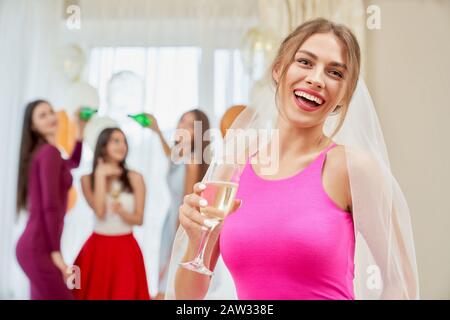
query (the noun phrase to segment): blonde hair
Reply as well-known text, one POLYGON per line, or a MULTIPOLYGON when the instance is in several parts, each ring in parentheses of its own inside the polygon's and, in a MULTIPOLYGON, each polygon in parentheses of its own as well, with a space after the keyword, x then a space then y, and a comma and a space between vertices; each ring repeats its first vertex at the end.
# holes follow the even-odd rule
POLYGON ((331 136, 332 137, 337 133, 342 126, 346 115, 351 98, 356 88, 357 83, 360 71, 360 48, 357 39, 348 27, 333 22, 323 18, 318 18, 305 22, 299 26, 284 39, 272 64, 271 69, 273 71, 281 67, 280 77, 278 83, 275 83, 277 95, 278 93, 280 84, 284 79, 290 65, 294 62, 296 53, 302 44, 311 36, 318 33, 331 33, 337 37, 345 47, 348 68, 349 74, 347 82, 346 92, 344 96, 344 102, 339 111, 340 118, 336 127, 331 136))

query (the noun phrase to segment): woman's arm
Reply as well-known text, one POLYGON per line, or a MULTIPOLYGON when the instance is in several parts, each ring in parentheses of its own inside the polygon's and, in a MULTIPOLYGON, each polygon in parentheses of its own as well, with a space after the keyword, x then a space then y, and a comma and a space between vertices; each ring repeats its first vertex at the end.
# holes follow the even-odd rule
POLYGON ((67 164, 69 169, 73 169, 78 167, 80 163, 81 159, 82 151, 82 142, 81 140, 77 140, 73 151, 69 159, 66 160, 67 164))
POLYGON ((156 119, 153 115, 146 113, 145 115, 150 119, 151 123, 149 127, 147 128, 149 128, 155 132, 158 136, 160 140, 164 152, 167 158, 170 158, 171 153, 171 149, 167 142, 166 141, 159 127, 156 119))
POLYGON ((60 251, 60 241, 62 230, 61 226, 63 217, 62 217, 60 212, 62 204, 60 202, 61 196, 61 192, 59 183, 61 170, 63 169, 63 160, 59 152, 55 147, 49 145, 43 147, 42 154, 39 161, 39 182, 41 190, 45 232, 47 237, 50 248, 52 261, 57 268, 62 272, 64 277, 66 275, 67 267, 60 251))
POLYGON ((165 154, 167 158, 170 158, 171 154, 171 150, 170 146, 169 146, 161 132, 158 127, 158 131, 156 131, 157 134, 160 140, 165 154))
POLYGON ((93 210, 99 219, 103 219, 105 215, 106 209, 106 194, 107 196, 106 187, 106 177, 102 174, 96 171, 95 175, 95 179, 94 190, 92 190, 91 179, 91 175, 86 175, 81 178, 81 183, 83 194, 88 204, 93 210))
POLYGON ((77 168, 79 165, 81 160, 82 148, 82 141, 84 138, 84 129, 87 122, 80 119, 79 112, 80 114, 80 109, 78 109, 75 114, 75 117, 77 125, 76 131, 77 129, 76 138, 76 143, 73 151, 72 152, 71 156, 67 161, 69 168, 72 169, 77 168))
POLYGON ((200 178, 199 175, 200 169, 198 164, 186 164, 185 166, 186 170, 186 174, 184 184, 184 195, 192 194, 194 185, 201 180, 201 176, 200 178))
POLYGON ((52 252, 51 253, 51 258, 54 265, 60 270, 63 275, 63 278, 66 279, 70 276, 69 268, 65 262, 60 251, 54 251, 52 252))
MULTIPOLYGON (((201 300, 205 298, 209 288, 211 278, 208 276, 182 268, 178 268, 176 272, 175 281, 175 295, 177 300, 201 300)), ((220 251, 219 246, 219 233, 216 229, 210 236, 205 250, 204 261, 206 267, 210 270, 214 270, 217 263, 220 251)), ((181 262, 186 262, 194 260, 198 252, 198 245, 193 245, 190 241, 186 252, 181 262)))
MULTIPOLYGON (((194 164, 186 164, 185 167, 185 173, 186 171, 184 182, 184 190, 183 197, 193 192, 193 188, 195 183, 198 182, 199 178, 198 179, 199 166, 194 164)), ((168 261, 162 269, 163 270, 160 274, 160 278, 161 277, 166 273, 168 272, 168 265, 170 261, 168 261)), ((178 230, 180 224, 179 219, 176 219, 176 226, 175 230, 178 230)))
POLYGON ((39 178, 40 182, 42 206, 44 217, 44 225, 46 230, 46 234, 50 247, 50 251, 60 251, 60 239, 61 233, 59 229, 62 217, 60 217, 60 212, 62 205, 61 199, 62 199, 61 189, 59 184, 60 180, 60 175, 63 168, 63 160, 58 150, 53 146, 47 145, 41 148, 43 148, 41 156, 39 158, 39 178))
MULTIPOLYGON (((201 177, 199 179, 200 166, 196 164, 186 164, 185 167, 186 172, 184 184, 184 192, 183 196, 185 196, 192 193, 193 191, 194 184, 200 181, 201 177)), ((176 228, 177 230, 179 226, 179 219, 177 219, 176 228)))
MULTIPOLYGON (((216 210, 218 209, 208 208, 206 204, 202 203, 201 192, 207 187, 201 183, 196 183, 193 189, 194 193, 185 196, 183 204, 180 208, 180 223, 186 232, 188 239, 188 244, 182 262, 192 261, 198 253, 199 246, 202 241, 201 239, 202 231, 206 217, 200 213, 200 207, 207 212, 210 210, 216 210)), ((178 268, 175 275, 175 295, 176 299, 203 299, 207 293, 210 282, 210 277, 182 268, 178 268)), ((214 270, 220 253, 219 241, 219 237, 222 226, 220 223, 211 233, 207 243, 204 258, 204 263, 210 270, 214 270)), ((230 213, 234 212, 241 206, 242 200, 235 200, 234 206, 230 213)))
POLYGON ((80 180, 81 182, 81 186, 83 194, 89 206, 94 210, 95 204, 94 198, 94 194, 91 187, 91 175, 83 175, 80 180))
POLYGON ((400 197, 401 192, 393 177, 389 176, 390 172, 380 166, 378 161, 370 155, 361 152, 347 151, 351 158, 350 164, 353 176, 352 183, 358 187, 352 189, 352 196, 359 200, 353 202, 354 218, 356 229, 360 232, 367 244, 379 270, 382 281, 381 299, 416 299, 419 295, 417 283, 417 276, 413 249, 411 245, 413 240, 410 231, 410 220, 404 220, 410 216, 401 214, 409 213, 406 201, 400 197), (399 218, 403 218, 401 226, 399 218), (400 201, 394 202, 393 198, 400 201))
POLYGON ((93 202, 94 206, 93 208, 95 213, 100 219, 104 218, 106 211, 106 206, 107 188, 106 177, 99 169, 94 173, 95 177, 95 181, 93 193, 93 202))
MULTIPOLYGON (((394 254, 394 247, 399 249, 397 252, 401 262, 401 268, 406 285, 410 286, 408 289, 409 297, 413 297, 417 295, 417 288, 415 288, 413 279, 414 275, 411 263, 406 254, 406 248, 396 214, 395 206, 391 208, 391 213, 386 212, 386 217, 390 216, 392 221, 382 221, 383 218, 377 210, 376 205, 372 206, 368 205, 370 201, 366 201, 364 211, 358 210, 358 214, 364 213, 365 217, 355 216, 355 223, 367 243, 382 274, 383 284, 383 289, 380 299, 403 299, 408 298, 408 294, 402 291, 402 285, 397 282, 398 277, 390 275, 387 271, 391 267, 386 267, 388 256, 394 254), (392 224, 392 233, 390 236, 385 229, 388 224, 392 224), (392 242, 397 241, 396 245, 388 244, 391 238, 392 242), (388 252, 389 245, 393 247, 391 253, 388 252)), ((340 207, 344 210, 344 208, 351 213, 353 205, 345 151, 344 147, 338 146, 328 152, 327 159, 324 164, 323 179, 324 189, 332 200, 340 207)), ((388 204, 387 199, 383 195, 383 190, 388 190, 383 181, 383 174, 374 160, 369 157, 353 158, 358 159, 359 163, 353 160, 354 168, 366 172, 359 177, 367 176, 363 185, 371 190, 365 194, 372 194, 372 197, 378 198, 377 202, 388 204)), ((357 197, 361 198, 360 193, 357 197)))
POLYGON ((113 176, 118 176, 122 173, 122 169, 113 165, 104 162, 100 157, 95 171, 91 175, 93 174, 95 178, 94 188, 93 191, 90 181, 90 177, 86 176, 82 178, 82 187, 83 193, 87 201, 92 209, 99 219, 103 219, 105 215, 106 211, 107 187, 107 178, 113 176))
POLYGON ((322 176, 322 182, 324 190, 329 197, 335 204, 338 207, 347 212, 352 213, 352 201, 351 192, 346 159, 345 154, 345 150, 343 146, 336 146, 328 152, 324 160, 322 176))
POLYGON ((143 177, 138 173, 131 170, 128 174, 132 188, 133 188, 133 194, 135 202, 135 208, 134 212, 128 212, 124 210, 120 202, 114 203, 112 206, 112 210, 118 214, 127 223, 131 225, 143 225, 145 203, 146 191, 145 183, 143 177))

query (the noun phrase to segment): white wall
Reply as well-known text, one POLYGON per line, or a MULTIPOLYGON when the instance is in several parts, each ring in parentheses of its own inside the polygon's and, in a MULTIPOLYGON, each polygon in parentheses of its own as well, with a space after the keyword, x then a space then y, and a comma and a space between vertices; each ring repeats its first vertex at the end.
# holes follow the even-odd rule
POLYGON ((381 30, 367 30, 367 41, 366 78, 380 117, 389 151, 393 170, 406 196, 411 210, 418 264, 422 299, 450 299, 450 293, 450 161, 450 124, 450 1, 444 0, 366 0, 366 7, 372 3, 381 7, 381 30))

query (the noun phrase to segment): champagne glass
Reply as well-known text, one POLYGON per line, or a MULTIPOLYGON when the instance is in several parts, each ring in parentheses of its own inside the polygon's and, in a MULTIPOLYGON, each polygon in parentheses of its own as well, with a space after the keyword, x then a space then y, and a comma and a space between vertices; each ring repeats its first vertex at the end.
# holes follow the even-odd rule
POLYGON ((119 181, 115 180, 113 181, 112 182, 111 187, 110 194, 114 202, 118 201, 119 198, 122 190, 121 184, 119 181))
POLYGON ((236 164, 212 163, 209 168, 202 182, 206 185, 206 189, 201 193, 201 197, 207 200, 208 204, 206 208, 200 208, 201 214, 207 217, 207 222, 210 227, 202 227, 202 232, 200 244, 196 256, 192 261, 180 263, 180 266, 189 270, 210 276, 214 273, 206 267, 204 263, 204 254, 209 237, 214 228, 224 220, 233 207, 242 168, 236 164))

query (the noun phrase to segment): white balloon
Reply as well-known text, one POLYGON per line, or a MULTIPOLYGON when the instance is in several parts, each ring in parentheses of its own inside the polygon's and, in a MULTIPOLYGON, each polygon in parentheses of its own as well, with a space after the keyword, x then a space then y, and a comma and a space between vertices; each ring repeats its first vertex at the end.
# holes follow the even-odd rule
POLYGON ((55 61, 57 67, 64 76, 71 82, 77 81, 79 80, 86 61, 86 57, 85 53, 81 47, 77 44, 69 44, 58 48, 55 61))
POLYGON ((83 82, 77 82, 70 85, 67 92, 64 103, 63 107, 70 116, 81 106, 87 106, 95 108, 98 108, 99 104, 99 97, 97 89, 96 89, 87 83, 83 82))
POLYGON ((103 117, 95 116, 90 119, 86 125, 84 132, 84 140, 92 151, 93 152, 95 151, 95 147, 99 136, 102 131, 107 128, 118 127, 118 123, 114 120, 108 117, 103 117))
POLYGON ((242 62, 245 69, 250 76, 255 80, 262 78, 269 64, 275 57, 276 49, 278 46, 279 41, 275 35, 274 32, 266 28, 254 27, 249 30, 241 40, 241 46, 240 44, 242 62))
POLYGON ((107 103, 108 109, 107 114, 115 118, 124 117, 129 114, 139 113, 143 111, 144 105, 144 84, 142 79, 138 75, 131 71, 125 70, 113 74, 107 84, 107 103))

